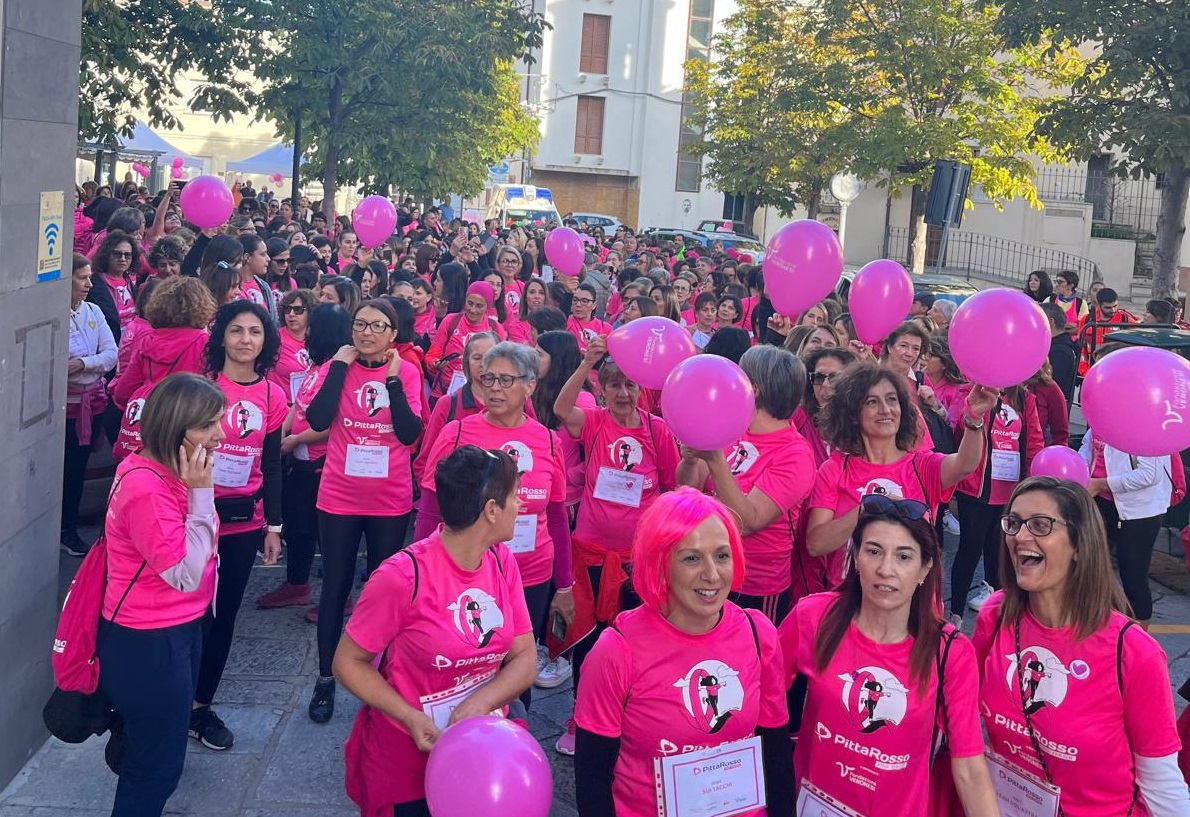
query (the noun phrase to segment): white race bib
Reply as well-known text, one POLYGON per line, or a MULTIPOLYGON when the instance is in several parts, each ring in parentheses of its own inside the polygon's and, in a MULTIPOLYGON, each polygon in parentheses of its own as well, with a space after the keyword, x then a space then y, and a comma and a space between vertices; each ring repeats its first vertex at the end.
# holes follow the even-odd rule
POLYGON ((387 479, 389 475, 389 451, 387 447, 382 445, 367 445, 347 444, 344 475, 356 477, 387 479))
POLYGON ((447 394, 452 395, 456 393, 466 382, 465 376, 461 371, 457 371, 452 376, 448 385, 447 394))
MULTIPOLYGON (((470 695, 478 688, 493 678, 495 671, 470 680, 462 684, 441 692, 421 697, 419 700, 424 714, 431 719, 436 727, 441 730, 446 728, 449 724, 449 720, 454 710, 470 695)), ((496 711, 491 714, 499 715, 503 713, 496 711)))
POLYGON ((214 485, 227 488, 241 488, 247 486, 255 457, 250 455, 236 455, 215 451, 212 466, 212 478, 214 485))
POLYGON ((659 801, 663 806, 663 817, 727 817, 766 806, 761 743, 759 735, 703 750, 658 758, 654 762, 659 801))
POLYGON ((290 389, 290 403, 295 402, 298 394, 305 379, 307 373, 303 371, 291 374, 289 379, 290 389))
POLYGON ((1016 482, 1020 477, 1020 456, 1018 451, 1002 451, 992 450, 991 455, 991 475, 993 480, 1016 482))
POLYGON ((535 550, 538 518, 536 514, 526 514, 516 517, 513 537, 506 544, 512 553, 530 553, 535 550))
POLYGON ((994 753, 988 752, 986 756, 994 788, 1002 817, 1057 817, 1061 790, 1015 767, 994 753))
POLYGON ((817 788, 807 780, 803 779, 799 785, 800 789, 796 806, 796 813, 800 815, 811 815, 811 817, 861 817, 857 813, 837 801, 817 788))
POLYGON ((615 504, 635 508, 640 508, 644 484, 644 476, 610 467, 600 467, 593 495, 594 498, 615 504))

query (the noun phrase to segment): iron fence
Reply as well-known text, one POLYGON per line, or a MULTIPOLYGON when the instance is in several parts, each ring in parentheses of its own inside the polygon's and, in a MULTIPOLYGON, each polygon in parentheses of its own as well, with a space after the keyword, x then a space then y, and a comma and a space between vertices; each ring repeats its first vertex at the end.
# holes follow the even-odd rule
POLYGON ((1107 160, 1093 158, 1089 163, 1081 165, 1046 165, 1038 173, 1034 183, 1043 202, 1076 202, 1092 205, 1092 237, 1138 239, 1144 239, 1154 234, 1160 209, 1162 177, 1123 178, 1109 173, 1107 160))
MULTIPOLYGON (((1070 253, 1037 246, 989 235, 952 230, 948 237, 942 267, 943 273, 968 278, 975 277, 1024 286, 1032 270, 1044 270, 1051 274, 1061 270, 1071 270, 1078 273, 1081 286, 1087 286, 1092 282, 1101 278, 1097 265, 1089 259, 1070 253)), ((908 228, 894 227, 889 229, 889 257, 905 262, 910 258, 908 228)), ((926 257, 926 271, 933 271, 937 264, 941 241, 940 231, 929 230, 927 234, 926 257)))

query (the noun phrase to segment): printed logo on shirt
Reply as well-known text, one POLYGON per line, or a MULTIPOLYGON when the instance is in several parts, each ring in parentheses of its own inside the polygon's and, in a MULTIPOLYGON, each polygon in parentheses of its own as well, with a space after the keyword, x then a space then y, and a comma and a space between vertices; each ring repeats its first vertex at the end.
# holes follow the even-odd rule
POLYGON ((229 428, 233 429, 240 439, 246 438, 253 433, 263 428, 263 415, 260 409, 249 400, 239 400, 231 405, 227 410, 226 423, 229 428))
POLYGON ((304 368, 308 368, 311 366, 312 362, 306 347, 302 347, 296 352, 295 356, 300 365, 304 368))
POLYGON ((1010 404, 1002 403, 998 413, 998 417, 1003 424, 1010 425, 1016 422, 1020 419, 1019 414, 1010 404))
POLYGON ((842 699, 856 726, 865 734, 874 732, 884 727, 897 725, 904 719, 907 708, 907 689, 898 679, 885 669, 873 666, 867 666, 849 673, 840 674, 838 678, 843 681, 842 699))
POLYGON ((504 625, 504 617, 494 598, 485 591, 475 588, 469 588, 459 595, 457 601, 447 606, 452 613, 456 629, 466 643, 472 647, 484 648, 490 642, 496 631, 504 625))
POLYGON ((684 677, 675 682, 673 686, 681 690, 684 707, 698 729, 710 734, 716 734, 730 720, 731 714, 743 710, 744 692, 736 670, 719 660, 706 660, 694 665, 684 677))
POLYGON ((595 330, 590 328, 582 328, 581 333, 585 342, 589 343, 597 337, 599 333, 595 330))
POLYGON ((125 418, 129 426, 137 426, 142 415, 145 400, 138 398, 129 401, 125 411, 125 418))
MULTIPOLYGON (((1031 646, 1022 650, 1020 657, 1023 669, 1025 710, 1026 714, 1033 714, 1048 704, 1056 708, 1062 704, 1068 692, 1069 678, 1084 680, 1090 676, 1090 668, 1085 660, 1074 659, 1067 668, 1051 650, 1040 646, 1031 646)), ((1006 655, 1009 662, 1006 679, 1010 691, 1014 690, 1020 678, 1017 663, 1017 653, 1006 655)))
POLYGON ((877 478, 870 481, 857 492, 861 498, 870 495, 884 495, 895 496, 904 498, 905 495, 904 490, 898 483, 884 478, 877 478))
POLYGON ((506 292, 506 303, 509 310, 515 310, 519 307, 520 297, 518 293, 514 290, 510 290, 506 292))
POLYGON ((731 471, 732 475, 736 476, 747 473, 759 458, 759 453, 757 449, 750 441, 738 441, 727 458, 727 462, 731 471))
POLYGON ((365 412, 368 417, 373 417, 382 410, 389 407, 388 392, 382 383, 375 381, 367 381, 354 393, 358 407, 365 412))
POLYGON ((609 445, 609 456, 614 467, 624 471, 631 471, 635 466, 640 465, 643 459, 643 453, 639 441, 630 436, 621 436, 609 445))
POLYGON ((518 473, 522 474, 527 473, 532 471, 534 467, 534 458, 530 449, 524 444, 519 441, 513 440, 501 446, 501 450, 510 456, 517 467, 518 473))

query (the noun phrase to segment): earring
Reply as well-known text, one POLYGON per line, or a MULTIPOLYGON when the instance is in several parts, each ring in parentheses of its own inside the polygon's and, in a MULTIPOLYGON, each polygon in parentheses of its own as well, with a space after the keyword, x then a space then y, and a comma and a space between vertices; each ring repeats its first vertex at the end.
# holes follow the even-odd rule
POLYGON ((922 580, 918 582, 918 586, 920 587, 924 585, 924 579, 922 579, 922 580))

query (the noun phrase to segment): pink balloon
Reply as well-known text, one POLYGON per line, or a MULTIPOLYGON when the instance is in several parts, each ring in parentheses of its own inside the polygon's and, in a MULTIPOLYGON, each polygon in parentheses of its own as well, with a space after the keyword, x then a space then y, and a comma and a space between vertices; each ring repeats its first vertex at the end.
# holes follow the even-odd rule
POLYGON ((637 319, 613 331, 607 338, 608 352, 617 365, 630 379, 647 388, 658 389, 663 387, 669 374, 681 363, 697 354, 697 349, 687 331, 675 322, 659 316, 650 316, 637 319))
POLYGON ((545 241, 545 251, 549 265, 566 275, 575 276, 581 272, 584 263, 585 253, 582 241, 577 232, 570 227, 560 227, 548 232, 545 241))
POLYGON ((765 290, 778 313, 793 317, 829 296, 839 282, 843 268, 842 249, 834 232, 826 225, 815 220, 803 219, 786 224, 777 231, 769 241, 763 261, 763 274, 765 290))
POLYGON ((911 308, 914 294, 912 281, 909 275, 901 265, 892 260, 880 259, 868 263, 856 274, 849 292, 848 305, 859 339, 867 344, 875 344, 885 339, 905 318, 911 308))
POLYGON ((175 157, 172 161, 171 166, 174 168, 182 168, 184 164, 183 158, 179 157, 175 157))
POLYGON ((397 222, 396 208, 386 196, 372 195, 363 199, 354 210, 352 217, 352 226, 364 247, 375 247, 381 245, 391 237, 396 228, 397 222))
POLYGON ((1073 481, 1085 488, 1089 484, 1090 476, 1088 466, 1079 453, 1065 445, 1053 445, 1043 448, 1034 458, 1029 471, 1030 476, 1048 476, 1073 481))
POLYGON ((949 326, 948 335, 952 354, 960 370, 975 383, 994 388, 1005 388, 1022 383, 1038 371, 1047 358, 1050 346, 1050 327, 1045 314, 1036 303, 1022 292, 994 287, 975 294, 959 305, 949 326))
POLYGON ((661 404, 664 418, 679 441, 698 450, 717 450, 735 442, 745 433, 755 413, 755 394, 751 382, 741 368, 730 360, 713 355, 699 354, 681 363, 671 372, 662 389, 661 404))
POLYGON ((183 168, 179 167, 172 167, 170 172, 171 174, 171 178, 177 180, 183 179, 185 176, 185 172, 183 168))
POLYGON ((526 730, 506 719, 494 716, 479 716, 465 719, 447 728, 437 740, 428 758, 425 776, 425 790, 430 812, 436 817, 547 817, 552 800, 553 784, 550 765, 538 743, 526 730))
POLYGON ((1081 392, 1081 406, 1087 423, 1097 438, 1117 449, 1133 456, 1162 456, 1177 453, 1190 446, 1190 361, 1166 350, 1148 347, 1131 347, 1110 354, 1091 367, 1084 380, 1081 392))
POLYGON ((213 228, 223 225, 231 215, 234 208, 234 204, 231 192, 223 181, 213 176, 203 175, 190 180, 186 185, 180 197, 180 203, 183 213, 187 219, 201 229, 213 228))
POLYGON ((284 178, 284 176, 280 173, 275 173, 270 176, 270 180, 275 184, 281 184, 284 178))

